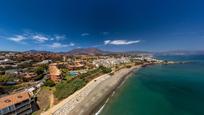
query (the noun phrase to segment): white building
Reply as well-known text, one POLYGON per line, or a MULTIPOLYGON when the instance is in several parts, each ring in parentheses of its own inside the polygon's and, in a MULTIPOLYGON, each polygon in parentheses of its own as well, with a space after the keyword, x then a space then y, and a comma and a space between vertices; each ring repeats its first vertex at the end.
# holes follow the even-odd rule
POLYGON ((130 59, 126 57, 121 57, 123 58, 114 58, 102 59, 94 60, 93 63, 96 67, 102 66, 107 67, 112 67, 116 65, 118 65, 124 63, 129 63, 130 61, 130 59))

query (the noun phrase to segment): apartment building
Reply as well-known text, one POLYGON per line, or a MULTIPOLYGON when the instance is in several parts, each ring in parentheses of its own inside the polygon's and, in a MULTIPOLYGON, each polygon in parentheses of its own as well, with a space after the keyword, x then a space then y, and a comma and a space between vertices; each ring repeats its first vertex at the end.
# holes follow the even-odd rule
POLYGON ((13 94, 6 96, 0 98, 0 115, 26 115, 24 114, 28 115, 32 113, 33 112, 31 103, 34 102, 34 99, 32 99, 28 92, 22 91, 24 92, 21 92, 13 94))

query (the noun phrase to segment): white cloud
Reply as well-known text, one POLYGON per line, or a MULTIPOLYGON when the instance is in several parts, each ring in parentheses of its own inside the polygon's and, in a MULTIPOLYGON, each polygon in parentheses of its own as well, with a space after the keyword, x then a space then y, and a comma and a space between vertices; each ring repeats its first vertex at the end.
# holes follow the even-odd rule
POLYGON ((68 45, 59 43, 52 43, 54 44, 48 45, 52 48, 59 48, 68 47, 68 45))
POLYGON ((13 41, 16 42, 21 42, 26 39, 27 39, 25 36, 21 35, 16 35, 13 37, 8 38, 8 39, 13 41))
POLYGON ((75 46, 75 44, 71 42, 69 45, 70 46, 75 46))
POLYGON ((40 34, 36 34, 38 35, 34 35, 33 34, 32 39, 37 41, 41 43, 42 43, 49 40, 48 37, 44 36, 40 34))
POLYGON ((47 45, 51 48, 63 48, 71 46, 75 46, 75 44, 73 43, 67 44, 63 44, 56 42, 50 45, 47 45))
POLYGON ((67 44, 60 43, 59 41, 64 39, 67 37, 64 35, 57 35, 59 34, 52 35, 48 35, 36 33, 24 33, 22 34, 14 35, 9 37, 7 36, 0 36, 0 38, 4 38, 15 42, 25 44, 34 43, 36 43, 31 45, 41 44, 40 45, 41 47, 54 48, 59 48, 72 47, 76 45, 72 42, 71 42, 67 44), (44 43, 48 43, 47 42, 51 44, 46 44, 44 43))
POLYGON ((110 44, 113 45, 126 45, 135 44, 140 42, 140 40, 131 41, 123 40, 105 40, 104 43, 106 45, 110 44))
POLYGON ((104 43, 106 45, 110 43, 112 41, 110 40, 105 40, 104 43))
POLYGON ((89 36, 91 34, 87 33, 82 33, 81 36, 84 37, 85 36, 89 36))
POLYGON ((40 43, 42 43, 49 40, 49 38, 44 35, 38 34, 28 33, 24 33, 22 34, 14 35, 14 37, 10 37, 7 39, 17 42, 21 42, 22 44, 22 42, 26 43, 26 39, 28 41, 29 40, 36 41, 40 43))
POLYGON ((55 35, 55 40, 59 41, 64 39, 65 37, 65 35, 55 35))

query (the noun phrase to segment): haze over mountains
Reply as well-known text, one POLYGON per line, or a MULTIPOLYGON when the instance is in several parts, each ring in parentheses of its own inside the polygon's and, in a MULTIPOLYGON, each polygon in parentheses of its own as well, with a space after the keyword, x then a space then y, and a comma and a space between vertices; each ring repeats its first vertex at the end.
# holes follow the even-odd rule
POLYGON ((82 54, 87 55, 104 55, 112 52, 107 51, 105 51, 95 48, 80 48, 78 49, 74 49, 70 51, 64 53, 66 53, 72 55, 84 55, 82 54))
MULTIPOLYGON (((146 54, 163 55, 204 55, 204 50, 199 51, 195 51, 179 50, 170 51, 156 52, 140 51, 132 51, 120 52, 106 51, 96 48, 76 48, 78 49, 74 49, 66 52, 56 52, 57 53, 61 53, 71 55, 100 55, 117 54, 131 54, 129 55, 134 54, 146 54)), ((54 52, 46 51, 30 50, 25 52, 30 53, 54 53, 54 52)))
MULTIPOLYGON (((135 51, 137 50, 121 52, 106 51, 96 48, 76 48, 78 49, 74 49, 66 52, 56 52, 48 51, 32 50, 24 51, 24 53, 58 53, 70 55, 102 55, 119 54, 126 54, 130 55, 141 54, 145 54, 162 55, 204 55, 204 50, 191 51, 185 50, 181 50, 167 51, 157 52, 141 51, 135 51)), ((1 52, 16 52, 14 51, 0 51, 1 52)))

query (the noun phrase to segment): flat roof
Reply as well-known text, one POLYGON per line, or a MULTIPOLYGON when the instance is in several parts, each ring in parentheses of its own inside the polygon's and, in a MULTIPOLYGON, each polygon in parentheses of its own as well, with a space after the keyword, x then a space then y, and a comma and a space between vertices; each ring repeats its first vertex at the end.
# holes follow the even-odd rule
POLYGON ((30 98, 30 94, 29 96, 28 92, 24 91, 22 92, 21 92, 13 94, 8 95, 0 98, 0 110, 12 105, 19 103, 30 98))

